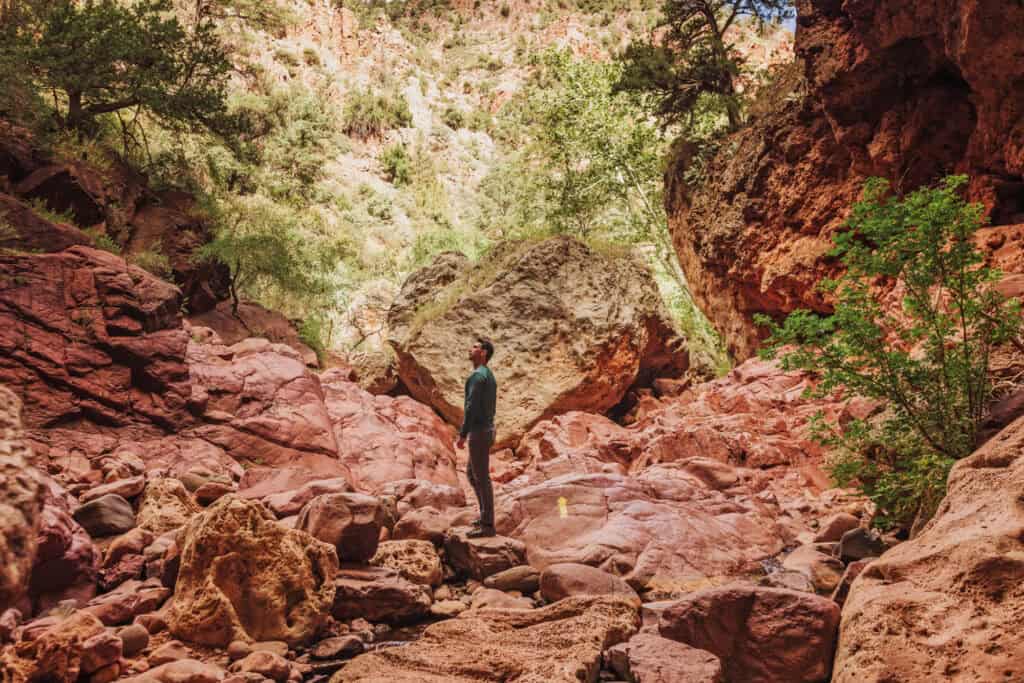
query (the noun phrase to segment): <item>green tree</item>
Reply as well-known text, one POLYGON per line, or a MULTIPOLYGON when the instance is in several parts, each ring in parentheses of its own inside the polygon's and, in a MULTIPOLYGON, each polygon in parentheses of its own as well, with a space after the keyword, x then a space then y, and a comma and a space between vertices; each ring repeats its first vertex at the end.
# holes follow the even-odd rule
POLYGON ((876 400, 887 406, 883 415, 846 424, 825 424, 820 418, 816 426, 823 440, 836 449, 831 470, 840 484, 858 483, 879 508, 878 523, 906 525, 930 517, 945 491, 945 477, 952 462, 973 452, 992 391, 989 362, 994 347, 1017 340, 1021 323, 1019 303, 1005 299, 992 285, 999 274, 985 264, 973 238, 983 221, 983 206, 964 202, 959 193, 965 177, 950 177, 939 187, 921 189, 904 198, 890 197, 888 182, 877 178, 868 182, 863 200, 855 205, 848 221, 849 231, 837 235, 833 252, 846 268, 843 275, 822 285, 835 296, 834 314, 822 317, 805 310, 792 313, 780 326, 761 316, 757 321, 772 328, 764 356, 781 356, 783 368, 811 370, 820 375, 816 395, 828 395, 841 388, 850 395, 876 400), (879 302, 879 293, 891 285, 902 294, 902 306, 895 311, 879 302))
POLYGON ((145 111, 169 128, 216 127, 224 110, 225 89, 230 65, 215 31, 214 19, 206 12, 200 12, 187 30, 173 14, 171 0, 139 0, 135 2, 54 0, 47 2, 28 2, 8 11, 0 29, 0 67, 16 70, 28 83, 50 96, 60 126, 82 131, 91 127, 97 116, 133 109, 145 111))
POLYGON ((321 234, 314 237, 316 214, 310 211, 299 212, 259 194, 242 197, 234 196, 221 201, 211 210, 213 220, 218 227, 215 239, 199 250, 198 259, 218 259, 230 268, 230 291, 235 313, 243 293, 278 308, 314 310, 328 303, 336 288, 333 282, 335 272, 342 260, 350 256, 350 245, 342 240, 331 240, 321 234))
POLYGON ((616 88, 643 93, 655 99, 655 110, 664 125, 683 123, 689 118, 702 98, 710 97, 725 112, 730 130, 736 130, 742 124, 742 107, 737 87, 745 62, 743 56, 729 38, 728 32, 742 19, 751 20, 760 25, 793 17, 792 0, 664 0, 662 9, 663 17, 654 34, 657 38, 635 41, 620 56, 625 68, 616 88))

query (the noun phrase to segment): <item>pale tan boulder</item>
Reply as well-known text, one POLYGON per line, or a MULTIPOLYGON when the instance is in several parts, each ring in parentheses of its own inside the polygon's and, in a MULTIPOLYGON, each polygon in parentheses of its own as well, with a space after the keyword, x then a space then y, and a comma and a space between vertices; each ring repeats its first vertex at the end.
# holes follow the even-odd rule
POLYGON ((334 598, 334 586, 330 579, 337 571, 338 561, 333 547, 316 540, 304 532, 282 527, 260 504, 230 495, 222 498, 191 521, 185 531, 174 601, 168 621, 171 632, 178 637, 199 643, 224 647, 235 640, 253 641, 282 640, 292 644, 307 642, 324 626, 334 598))

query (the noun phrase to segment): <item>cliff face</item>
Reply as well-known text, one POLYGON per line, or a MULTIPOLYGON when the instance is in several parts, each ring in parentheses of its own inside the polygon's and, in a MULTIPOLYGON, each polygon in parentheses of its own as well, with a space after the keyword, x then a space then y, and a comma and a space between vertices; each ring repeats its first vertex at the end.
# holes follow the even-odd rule
POLYGON ((681 181, 688 159, 681 153, 667 172, 668 208, 676 250, 698 302, 740 360, 755 352, 759 338, 751 316, 760 312, 780 317, 799 307, 828 312, 828 304, 813 287, 836 266, 825 257, 832 233, 841 226, 866 177, 884 176, 906 191, 950 173, 969 174, 971 199, 985 202, 995 226, 1024 222, 1024 41, 1024 6, 987 0, 908 2, 894 0, 802 0, 795 45, 800 66, 779 77, 769 101, 761 102, 752 124, 732 138, 709 167, 708 181, 692 193, 681 181))

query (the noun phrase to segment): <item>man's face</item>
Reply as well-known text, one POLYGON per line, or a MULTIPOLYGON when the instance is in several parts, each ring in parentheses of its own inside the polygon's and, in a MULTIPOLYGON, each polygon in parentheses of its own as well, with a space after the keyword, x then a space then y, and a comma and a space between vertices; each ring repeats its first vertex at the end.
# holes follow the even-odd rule
POLYGON ((469 360, 475 363, 483 363, 487 354, 479 342, 475 342, 470 349, 469 354, 469 360))

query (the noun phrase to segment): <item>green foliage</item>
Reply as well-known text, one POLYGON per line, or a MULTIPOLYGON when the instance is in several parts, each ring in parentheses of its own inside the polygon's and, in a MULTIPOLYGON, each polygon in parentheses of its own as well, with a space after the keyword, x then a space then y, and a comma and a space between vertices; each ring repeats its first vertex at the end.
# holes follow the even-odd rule
POLYGON ((308 306, 326 305, 333 293, 332 275, 339 262, 350 254, 351 246, 343 240, 333 241, 324 233, 315 213, 310 211, 296 211, 260 195, 227 198, 214 208, 213 220, 218 227, 215 239, 199 251, 200 259, 216 259, 228 265, 231 272, 230 290, 236 308, 242 291, 254 293, 259 298, 272 301, 275 305, 287 308, 289 301, 301 300, 308 306))
POLYGON ((632 42, 619 58, 624 67, 617 89, 641 93, 653 100, 654 110, 664 126, 685 123, 702 98, 711 97, 717 101, 716 106, 725 110, 730 130, 738 128, 742 121, 742 104, 738 95, 737 81, 744 67, 744 58, 727 37, 727 31, 744 17, 762 25, 794 16, 792 0, 664 0, 662 8, 663 15, 657 40, 650 38, 632 42))
POLYGON ((304 318, 298 328, 298 335, 301 341, 314 351, 321 367, 325 367, 328 347, 327 330, 325 329, 327 325, 323 317, 318 315, 315 315, 304 318))
POLYGON ((408 185, 411 180, 411 161, 405 145, 400 143, 395 143, 384 150, 381 155, 380 162, 389 181, 398 186, 408 185))
POLYGON ((448 106, 441 117, 445 125, 455 130, 462 128, 466 123, 465 118, 466 118, 461 110, 453 106, 448 106))
POLYGON ((765 356, 781 355, 784 368, 813 370, 821 375, 816 393, 823 396, 841 388, 853 395, 884 402, 888 411, 882 418, 830 426, 823 439, 841 452, 833 473, 842 481, 857 481, 879 506, 881 524, 909 524, 915 517, 928 518, 941 497, 949 462, 967 455, 977 446, 978 432, 991 396, 990 359, 994 347, 1016 341, 1021 324, 1019 303, 1006 300, 992 285, 998 274, 985 264, 972 239, 982 223, 983 206, 964 203, 959 191, 966 178, 950 177, 939 187, 919 190, 902 199, 889 197, 887 181, 874 179, 867 184, 864 199, 855 205, 848 221, 850 230, 837 236, 833 255, 841 259, 846 274, 821 286, 836 298, 835 313, 822 317, 807 311, 795 311, 780 326, 761 316, 757 321, 772 328, 765 356), (877 286, 894 283, 903 297, 901 311, 889 311, 878 301, 877 286))
POLYGON ((346 100, 344 111, 344 131, 350 136, 365 140, 380 137, 388 130, 411 126, 412 116, 404 97, 395 93, 383 94, 376 93, 371 90, 356 90, 346 100))
POLYGON ((35 198, 27 201, 33 212, 42 218, 53 223, 62 223, 74 225, 75 221, 73 212, 69 209, 62 211, 52 209, 43 198, 35 198))
POLYGON ((170 128, 218 127, 224 109, 225 91, 230 64, 216 34, 214 22, 202 3, 187 30, 172 13, 170 0, 141 0, 128 4, 105 0, 82 3, 71 0, 17 4, 18 16, 0 26, 0 69, 18 74, 28 86, 48 95, 55 104, 55 114, 62 126, 82 131, 94 129, 97 116, 127 111, 143 112, 170 128))
POLYGON ((173 274, 173 272, 169 258, 162 251, 162 243, 158 241, 149 248, 129 257, 131 262, 158 277, 169 280, 173 274))

